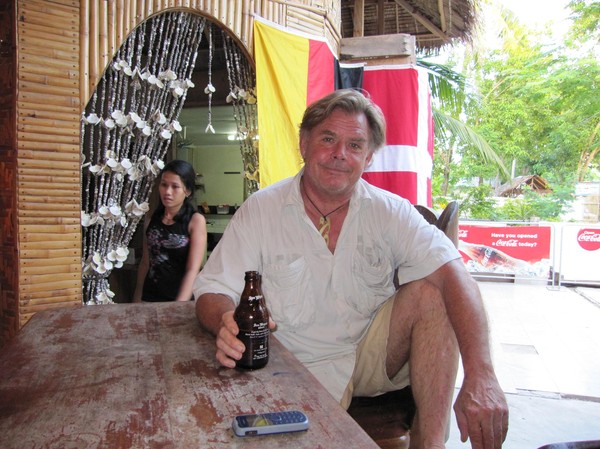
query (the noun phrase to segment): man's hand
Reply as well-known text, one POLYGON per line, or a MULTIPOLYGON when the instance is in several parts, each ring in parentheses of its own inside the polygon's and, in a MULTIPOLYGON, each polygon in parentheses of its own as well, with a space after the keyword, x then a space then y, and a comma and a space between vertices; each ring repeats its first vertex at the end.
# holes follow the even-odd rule
POLYGON ((508 430, 508 407, 505 396, 496 379, 493 375, 491 380, 473 379, 465 379, 454 406, 458 425, 461 435, 461 441, 465 442, 469 437, 473 449, 500 449, 506 437, 508 430))
POLYGON ((245 349, 244 344, 236 337, 239 332, 239 329, 233 317, 233 311, 228 311, 223 314, 220 328, 216 336, 216 344, 217 348, 216 355, 217 360, 224 366, 230 368, 235 368, 236 364, 236 361, 240 359, 245 349))
MULTIPOLYGON (((245 349, 244 344, 236 337, 239 332, 239 328, 233 317, 234 311, 231 310, 224 313, 221 320, 221 325, 216 336, 216 347, 217 345, 216 357, 220 364, 229 368, 235 368, 237 360, 240 360, 245 349)), ((275 322, 269 318, 269 329, 274 330, 276 326, 275 322)))

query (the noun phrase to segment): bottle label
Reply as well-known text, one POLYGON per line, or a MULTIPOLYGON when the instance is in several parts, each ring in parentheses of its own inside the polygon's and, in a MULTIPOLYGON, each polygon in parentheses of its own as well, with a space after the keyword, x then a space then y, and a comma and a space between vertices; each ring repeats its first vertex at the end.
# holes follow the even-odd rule
POLYGON ((260 361, 268 359, 269 354, 268 349, 268 341, 270 333, 268 326, 268 321, 253 323, 253 327, 249 330, 245 329, 240 330, 238 337, 243 342, 247 348, 243 356, 244 364, 250 365, 254 362, 260 361))

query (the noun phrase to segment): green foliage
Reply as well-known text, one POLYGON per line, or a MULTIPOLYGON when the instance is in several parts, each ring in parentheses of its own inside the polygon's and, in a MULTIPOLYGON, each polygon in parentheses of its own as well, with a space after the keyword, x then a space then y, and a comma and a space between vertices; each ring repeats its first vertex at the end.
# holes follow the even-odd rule
POLYGON ((551 193, 541 194, 532 190, 526 186, 523 190, 523 194, 515 198, 508 198, 496 199, 492 197, 492 190, 490 186, 483 185, 475 187, 464 187, 459 190, 461 215, 467 218, 494 221, 559 221, 561 216, 565 212, 568 204, 574 197, 572 189, 567 187, 559 187, 551 193))
POLYGON ((542 32, 532 31, 519 23, 514 15, 503 9, 498 17, 500 45, 496 48, 462 49, 464 53, 450 56, 447 69, 429 67, 430 72, 450 80, 444 85, 440 80, 433 90, 434 94, 446 97, 455 89, 455 101, 436 100, 437 109, 435 113, 436 143, 432 186, 434 199, 460 198, 462 214, 478 219, 527 220, 537 217, 543 220, 557 220, 572 197, 576 182, 597 179, 600 165, 600 95, 596 94, 600 86, 600 62, 597 49, 600 38, 600 3, 596 0, 570 0, 573 21, 567 37, 559 43, 548 44, 553 27, 548 25, 542 32), (487 185, 508 181, 505 167, 515 163, 515 176, 536 174, 545 177, 553 187, 552 194, 542 195, 527 191, 521 198, 508 200, 496 208, 492 199, 492 188, 487 185), (480 184, 475 187, 458 187, 466 180, 480 184), (452 75, 452 70, 457 70, 461 75, 452 75))
POLYGON ((479 185, 481 186, 463 188, 458 190, 460 201, 460 210, 462 216, 473 219, 496 220, 497 216, 495 208, 495 202, 492 197, 493 193, 493 189, 488 185, 479 185))

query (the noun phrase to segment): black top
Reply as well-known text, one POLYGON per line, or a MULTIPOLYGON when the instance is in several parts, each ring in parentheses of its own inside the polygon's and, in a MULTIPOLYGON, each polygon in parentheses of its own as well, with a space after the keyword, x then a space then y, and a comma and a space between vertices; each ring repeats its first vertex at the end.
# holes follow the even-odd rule
POLYGON ((149 267, 144 284, 142 297, 144 301, 156 302, 161 301, 174 301, 177 296, 181 282, 185 274, 190 242, 188 223, 176 222, 170 225, 165 225, 160 218, 153 218, 146 231, 149 254, 149 267))

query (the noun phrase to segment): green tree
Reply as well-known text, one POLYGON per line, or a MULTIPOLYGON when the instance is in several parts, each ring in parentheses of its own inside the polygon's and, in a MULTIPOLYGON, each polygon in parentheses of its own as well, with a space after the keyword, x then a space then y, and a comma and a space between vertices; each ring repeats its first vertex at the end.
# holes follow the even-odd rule
POLYGON ((596 95, 600 74, 597 46, 599 39, 599 1, 572 0, 570 4, 573 20, 570 32, 561 44, 551 43, 549 36, 552 26, 542 31, 531 30, 522 25, 510 11, 499 8, 498 35, 500 45, 493 48, 460 47, 441 65, 419 63, 429 69, 433 95, 436 141, 433 184, 434 203, 438 197, 441 204, 449 197, 463 199, 462 209, 470 212, 473 217, 493 219, 502 213, 505 217, 543 215, 545 219, 555 219, 573 191, 576 180, 591 180, 599 176, 600 95, 596 95), (510 177, 503 162, 514 166, 514 175, 537 174, 547 179, 556 193, 545 197, 527 196, 520 200, 523 204, 509 204, 504 211, 489 207, 485 200, 485 192, 492 196, 492 189, 484 186, 505 181, 510 177))

